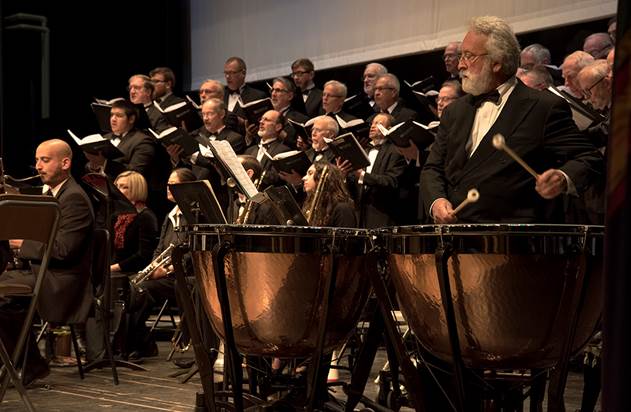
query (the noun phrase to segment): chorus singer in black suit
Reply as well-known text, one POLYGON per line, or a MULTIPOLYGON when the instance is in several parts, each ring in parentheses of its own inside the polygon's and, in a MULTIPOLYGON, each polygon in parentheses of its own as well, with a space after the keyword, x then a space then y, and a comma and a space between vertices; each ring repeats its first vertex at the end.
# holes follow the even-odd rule
POLYGON ((280 134, 284 127, 285 123, 284 116, 279 112, 275 110, 268 110, 261 118, 257 133, 259 141, 258 145, 250 147, 246 150, 245 154, 254 156, 260 162, 263 169, 266 173, 263 181, 262 188, 272 185, 279 185, 283 183, 279 175, 270 158, 280 153, 292 150, 281 141, 280 134))
POLYGON ((377 125, 381 124, 386 128, 390 126, 393 120, 391 115, 380 113, 374 117, 369 134, 371 140, 368 153, 371 164, 364 169, 352 171, 348 161, 338 162, 343 172, 347 173, 347 181, 351 194, 355 200, 359 213, 359 222, 361 228, 375 228, 396 225, 398 221, 399 207, 397 203, 399 184, 406 165, 404 158, 399 152, 394 144, 382 135, 377 125))
POLYGON ((265 93, 248 85, 245 81, 247 68, 244 60, 239 57, 231 57, 226 60, 224 67, 224 74, 226 82, 226 86, 224 92, 224 102, 229 112, 234 113, 239 117, 239 127, 236 131, 241 134, 245 134, 245 113, 238 103, 239 101, 243 104, 268 97, 265 93))
MULTIPOLYGON (((36 150, 35 160, 37 170, 43 183, 50 189, 50 193, 58 199, 61 215, 59 226, 53 245, 51 257, 39 297, 38 311, 44 321, 68 323, 81 323, 86 321, 92 300, 92 288, 90 283, 92 234, 94 227, 94 215, 91 202, 87 195, 70 174, 72 158, 71 146, 61 140, 53 139, 41 143, 36 150)), ((31 271, 11 271, 3 273, 0 277, 0 282, 21 283, 34 287, 35 279, 44 252, 42 243, 29 240, 10 240, 11 247, 19 250, 18 256, 30 261, 31 271)), ((27 310, 18 304, 0 299, 0 336, 11 354, 27 310)), ((27 366, 24 375, 25 383, 48 375, 48 366, 40 355, 33 336, 29 341, 27 366)))
POLYGON ((481 17, 473 20, 462 44, 462 54, 459 61, 463 90, 471 95, 457 100, 446 108, 441 118, 438 134, 422 173, 421 180, 422 197, 427 210, 437 223, 467 222, 553 222, 561 218, 556 216, 558 196, 563 193, 578 194, 603 170, 603 157, 586 138, 579 133, 573 121, 567 103, 551 94, 529 89, 515 78, 520 56, 519 45, 512 30, 507 23, 496 17, 481 17), (539 174, 536 179, 504 152, 493 148, 493 136, 498 133, 504 136, 506 144, 539 174), (464 200, 470 188, 478 188, 481 200, 466 207, 455 217, 453 209, 464 200))
POLYGON ((133 170, 144 176, 148 184, 149 192, 147 203, 160 218, 166 214, 168 207, 168 203, 165 195, 166 183, 171 168, 166 151, 154 139, 134 126, 138 117, 138 108, 126 100, 113 102, 111 110, 110 123, 112 132, 103 136, 108 139, 123 153, 122 157, 109 160, 102 156, 85 153, 89 161, 87 167, 88 171, 105 173, 112 181, 125 170, 133 170))

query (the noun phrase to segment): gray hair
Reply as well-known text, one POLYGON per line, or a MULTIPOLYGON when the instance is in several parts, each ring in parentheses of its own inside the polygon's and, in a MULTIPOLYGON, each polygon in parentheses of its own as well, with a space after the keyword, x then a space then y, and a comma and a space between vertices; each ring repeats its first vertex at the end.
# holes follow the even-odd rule
POLYGON ((594 59, 592 55, 588 53, 581 50, 578 50, 566 56, 561 67, 569 65, 571 66, 573 65, 577 67, 577 72, 588 65, 594 62, 594 59))
POLYGON ((272 82, 272 86, 277 82, 281 82, 287 90, 288 92, 293 93, 295 92, 295 87, 293 82, 288 79, 284 77, 276 77, 278 78, 274 78, 272 82))
POLYGON ((378 74, 379 75, 388 73, 388 69, 383 65, 379 63, 375 62, 374 62, 367 64, 365 68, 366 69, 370 67, 373 68, 375 68, 378 74))
POLYGON ((535 57, 537 64, 550 64, 551 60, 551 54, 549 50, 544 46, 535 42, 534 44, 529 45, 522 50, 522 53, 530 53, 535 57))
POLYGON ((581 71, 588 71, 592 74, 596 76, 593 77, 603 77, 609 74, 609 67, 607 61, 604 59, 597 59, 583 68, 581 71))
POLYGON ((324 85, 324 89, 328 86, 332 86, 337 89, 342 96, 342 98, 346 98, 348 92, 347 91, 347 86, 343 83, 336 80, 329 80, 331 81, 327 81, 324 85))
POLYGON ((400 91, 400 83, 398 79, 394 74, 390 73, 380 74, 375 80, 375 83, 381 79, 388 79, 388 81, 392 83, 397 93, 397 95, 400 91))
POLYGON ((517 39, 513 31, 506 21, 498 17, 492 16, 482 16, 471 19, 469 31, 488 36, 488 40, 486 46, 490 59, 500 63, 502 67, 502 73, 508 77, 515 75, 520 63, 520 47, 517 39))
POLYGON ((334 132, 334 135, 337 136, 339 132, 339 126, 337 122, 333 117, 325 115, 320 115, 313 119, 315 124, 316 121, 322 120, 326 121, 329 132, 330 131, 334 132))

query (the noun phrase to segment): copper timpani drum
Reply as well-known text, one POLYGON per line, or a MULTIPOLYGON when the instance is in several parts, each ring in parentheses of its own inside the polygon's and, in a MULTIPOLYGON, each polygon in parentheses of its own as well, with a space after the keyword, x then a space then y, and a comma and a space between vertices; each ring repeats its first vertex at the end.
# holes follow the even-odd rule
POLYGON ((201 287, 203 304, 213 326, 223 340, 224 331, 213 266, 213 250, 218 244, 229 242, 229 250, 224 260, 225 274, 235 341, 239 352, 252 355, 269 355, 283 357, 310 356, 316 347, 317 326, 321 315, 325 291, 324 286, 332 265, 331 250, 336 258, 335 270, 336 284, 329 306, 330 320, 327 324, 324 346, 328 351, 346 339, 356 324, 369 295, 368 266, 366 256, 369 238, 367 231, 359 229, 239 225, 198 225, 189 233, 195 274, 201 287))
POLYGON ((401 309, 412 330, 426 349, 444 360, 450 360, 452 354, 437 273, 439 262, 435 253, 439 248, 449 247, 451 251, 445 265, 448 273, 460 351, 465 366, 475 368, 536 368, 552 366, 559 358, 572 313, 576 313, 575 333, 571 353, 578 351, 592 336, 601 316, 602 294, 603 226, 478 224, 474 225, 434 225, 393 228, 384 232, 392 278, 401 309), (580 286, 587 289, 579 304, 576 290, 580 286))

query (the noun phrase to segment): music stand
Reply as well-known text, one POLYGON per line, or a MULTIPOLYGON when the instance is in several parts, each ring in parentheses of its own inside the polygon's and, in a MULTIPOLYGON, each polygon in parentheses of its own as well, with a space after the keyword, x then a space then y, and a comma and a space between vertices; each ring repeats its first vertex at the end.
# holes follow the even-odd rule
POLYGON ((309 226, 308 222, 292 194, 286 186, 278 187, 271 186, 264 191, 267 200, 271 201, 272 203, 273 210, 278 220, 284 224, 302 226, 309 226))
POLYGON ((107 229, 112 234, 113 218, 114 214, 125 213, 138 213, 132 204, 113 183, 108 176, 97 173, 90 173, 83 176, 81 180, 82 185, 88 194, 92 199, 96 217, 96 226, 107 229))
POLYGON ((186 220, 190 224, 227 224, 227 221, 210 183, 207 179, 200 181, 186 182, 169 185, 169 189, 186 220))
MULTIPOLYGON (((35 410, 25 390, 14 366, 17 362, 21 355, 30 329, 42 285, 48 266, 61 215, 57 200, 51 196, 0 195, 0 239, 23 239, 34 240, 42 243, 44 252, 42 256, 41 265, 35 279, 35 284, 32 290, 27 293, 31 298, 26 317, 22 326, 12 357, 8 353, 4 344, 0 339, 0 357, 5 365, 0 368, 0 405, 8 386, 8 379, 11 379, 19 393, 22 400, 29 411, 35 410)), ((0 296, 10 296, 16 292, 14 285, 0 285, 0 296)))

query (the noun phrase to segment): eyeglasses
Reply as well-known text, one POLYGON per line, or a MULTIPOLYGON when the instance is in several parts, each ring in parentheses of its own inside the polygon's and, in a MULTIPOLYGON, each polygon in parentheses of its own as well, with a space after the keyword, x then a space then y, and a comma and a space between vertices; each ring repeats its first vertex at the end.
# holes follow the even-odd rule
POLYGON ((463 61, 468 64, 474 63, 478 58, 484 56, 488 55, 488 53, 476 54, 474 54, 469 52, 465 52, 459 57, 458 62, 463 61))
POLYGON ((310 73, 310 71, 296 71, 292 72, 291 76, 295 77, 299 77, 304 75, 310 73))
POLYGON ((601 82, 606 76, 605 74, 605 76, 601 76, 600 79, 593 84, 588 88, 582 91, 585 98, 589 99, 592 95, 592 94, 591 90, 601 82))
POLYGON ((457 99, 457 97, 449 97, 446 96, 442 97, 438 97, 436 100, 437 103, 445 103, 457 99))
POLYGON ((128 92, 129 91, 134 90, 139 91, 143 89, 144 87, 140 85, 131 85, 127 87, 128 92))
POLYGON ((156 79, 151 79, 151 82, 154 83, 164 83, 168 82, 166 80, 156 79))
POLYGON ((271 90, 273 94, 274 92, 278 93, 288 93, 289 91, 285 89, 275 88, 274 88, 271 90))

